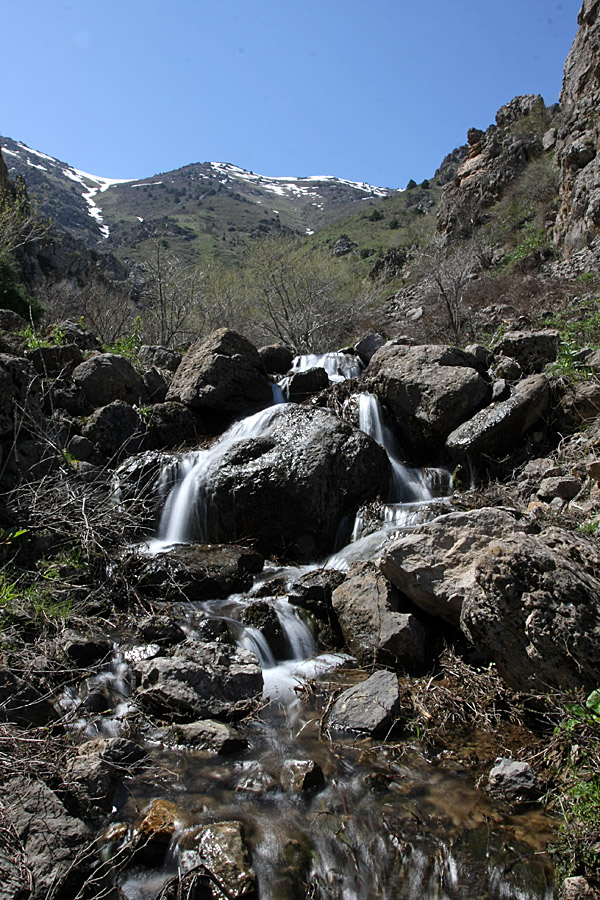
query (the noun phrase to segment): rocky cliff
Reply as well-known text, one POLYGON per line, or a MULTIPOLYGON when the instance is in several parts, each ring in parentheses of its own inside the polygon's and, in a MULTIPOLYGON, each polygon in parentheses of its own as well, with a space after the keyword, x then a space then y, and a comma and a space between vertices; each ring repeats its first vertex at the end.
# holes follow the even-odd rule
POLYGON ((556 242, 567 251, 588 244, 600 234, 600 127, 598 121, 598 110, 600 103, 600 0, 584 0, 578 18, 579 28, 565 65, 562 93, 560 99, 560 125, 557 133, 556 156, 560 169, 560 203, 554 233, 556 242))

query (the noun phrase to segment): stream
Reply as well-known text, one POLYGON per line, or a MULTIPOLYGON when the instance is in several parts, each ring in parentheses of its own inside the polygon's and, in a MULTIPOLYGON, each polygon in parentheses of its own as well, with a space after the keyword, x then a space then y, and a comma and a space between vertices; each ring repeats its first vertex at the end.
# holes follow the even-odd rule
MULTIPOLYGON (((319 652, 312 618, 287 599, 286 588, 306 573, 324 568, 346 571, 354 560, 376 558, 394 535, 438 514, 452 488, 450 475, 443 471, 406 468, 374 395, 361 394, 358 399, 359 427, 386 448, 393 470, 393 483, 377 527, 357 516, 350 541, 325 560, 285 568, 267 565, 248 592, 214 600, 173 604, 174 615, 190 640, 201 635, 207 620, 235 636, 237 645, 255 653, 264 674, 263 707, 259 715, 236 726, 247 742, 246 748, 221 754, 165 744, 159 731, 143 735, 153 761, 150 771, 126 780, 116 796, 111 822, 122 824, 130 836, 139 825, 141 812, 158 799, 177 809, 174 833, 152 864, 130 868, 121 875, 119 887, 126 900, 155 900, 165 883, 185 865, 182 836, 204 824, 241 821, 261 900, 376 900, 550 900, 554 895, 554 875, 545 847, 552 835, 552 823, 537 806, 515 812, 499 809, 475 783, 471 768, 420 744, 417 736, 378 740, 346 732, 329 732, 322 725, 332 691, 352 685, 365 676, 346 653, 319 652), (242 621, 249 603, 258 598, 272 608, 280 639, 271 643, 259 629, 242 621)), ((186 454, 163 475, 165 503, 157 535, 146 543, 145 552, 156 555, 179 543, 210 541, 216 514, 210 492, 210 469, 237 443, 251 437, 268 435, 279 408, 275 405, 233 425, 210 449, 186 454)), ((71 706, 71 725, 89 735, 120 735, 131 711, 131 660, 153 651, 136 645, 135 634, 116 636, 113 664, 86 689, 113 693, 111 713, 92 716, 81 712, 84 707, 75 692, 64 703, 71 706)), ((295 361, 294 371, 326 363, 330 378, 356 377, 360 372, 334 354, 295 361)))

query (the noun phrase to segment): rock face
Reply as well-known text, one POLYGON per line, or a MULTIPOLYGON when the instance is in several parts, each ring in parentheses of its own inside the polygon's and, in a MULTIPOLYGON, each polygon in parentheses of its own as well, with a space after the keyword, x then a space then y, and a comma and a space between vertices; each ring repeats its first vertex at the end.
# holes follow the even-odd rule
POLYGON ((507 186, 521 174, 531 159, 543 153, 543 135, 549 126, 549 118, 543 99, 538 95, 523 95, 515 98, 499 109, 496 115, 496 124, 489 127, 485 133, 476 128, 468 131, 468 157, 457 170, 453 179, 446 185, 438 208, 436 226, 438 232, 454 239, 470 236, 483 211, 499 200, 507 186))
POLYGON ((579 29, 565 65, 563 84, 560 100, 560 125, 557 132, 556 157, 560 170, 560 204, 555 225, 555 240, 567 249, 584 245, 600 234, 600 127, 596 113, 600 105, 600 77, 598 67, 600 55, 600 28, 598 0, 584 0, 578 17, 579 29))
POLYGON ((425 662, 425 631, 413 614, 399 611, 400 597, 398 592, 385 578, 372 562, 354 564, 349 571, 347 580, 333 591, 332 602, 348 649, 361 665, 369 665, 376 662, 410 669, 425 662))
POLYGON ((387 489, 389 478, 389 462, 383 449, 367 435, 343 423, 326 410, 288 404, 273 408, 272 419, 263 436, 245 439, 234 445, 211 469, 209 476, 210 504, 207 515, 210 540, 236 541, 250 537, 257 541, 259 549, 292 554, 299 558, 313 558, 331 551, 342 516, 352 515, 361 504, 387 489))
POLYGON ((517 361, 523 373, 529 375, 542 372, 545 365, 556 360, 558 354, 559 340, 559 335, 557 331, 543 331, 541 332, 506 332, 495 346, 495 352, 511 358, 517 361))
POLYGON ((491 386, 476 370, 476 361, 470 354, 452 347, 432 345, 412 346, 400 345, 390 342, 374 354, 366 372, 372 379, 372 389, 387 405, 393 414, 398 428, 408 448, 414 453, 431 454, 457 426, 468 419, 491 399, 491 386))
POLYGON ((241 335, 224 328, 213 333, 190 348, 176 372, 167 395, 167 400, 180 401, 194 410, 223 414, 231 419, 237 416, 250 414, 270 405, 272 401, 272 390, 257 349, 241 335))
POLYGON ((474 580, 474 570, 480 558, 493 539, 523 531, 528 527, 509 511, 491 507, 467 512, 457 512, 441 516, 422 526, 393 544, 381 560, 381 570, 390 581, 416 605, 432 615, 438 616, 453 625, 458 626, 466 592, 474 580))
POLYGON ((399 710, 399 688, 397 676, 391 672, 381 670, 376 672, 365 681, 343 692, 332 706, 328 724, 335 728, 377 735, 385 734, 393 725, 394 719, 399 710))
POLYGON ((549 380, 543 375, 533 375, 517 383, 508 399, 494 402, 454 430, 447 438, 446 447, 452 457, 461 461, 474 460, 482 454, 498 457, 502 457, 518 443, 522 436, 540 420, 547 410, 550 398, 549 380))
POLYGON ((471 583, 466 590, 461 615, 461 628, 474 644, 494 658, 501 676, 518 690, 542 692, 550 688, 592 688, 597 686, 600 676, 597 648, 600 640, 600 614, 597 601, 600 591, 600 581, 596 576, 600 559, 597 547, 588 539, 553 528, 538 536, 522 534, 490 541, 474 568, 471 583))
POLYGON ((262 673, 253 653, 224 644, 195 642, 179 645, 171 656, 161 656, 141 661, 136 664, 135 671, 139 688, 135 695, 136 700, 145 708, 173 717, 182 721, 207 718, 230 720, 240 719, 252 711, 260 697, 263 684, 262 673))

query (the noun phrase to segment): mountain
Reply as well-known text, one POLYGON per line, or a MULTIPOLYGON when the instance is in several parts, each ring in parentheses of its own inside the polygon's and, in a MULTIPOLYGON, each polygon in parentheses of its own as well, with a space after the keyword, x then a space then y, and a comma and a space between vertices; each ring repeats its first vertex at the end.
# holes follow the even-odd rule
POLYGON ((305 235, 347 218, 399 192, 390 189, 352 182, 332 176, 286 177, 262 176, 231 164, 214 162, 196 163, 168 172, 137 180, 108 179, 86 173, 48 155, 9 138, 0 137, 0 143, 11 177, 20 174, 25 178, 29 191, 37 197, 41 211, 51 217, 57 231, 70 234, 88 246, 112 251, 135 260, 141 257, 151 242, 158 237, 174 246, 183 258, 211 253, 225 260, 238 259, 249 240, 284 228, 305 235))

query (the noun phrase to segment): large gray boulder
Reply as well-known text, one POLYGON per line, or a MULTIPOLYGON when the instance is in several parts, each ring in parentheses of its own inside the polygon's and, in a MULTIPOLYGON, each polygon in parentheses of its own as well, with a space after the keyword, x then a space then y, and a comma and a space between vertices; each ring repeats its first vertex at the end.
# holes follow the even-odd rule
POLYGON ((271 404, 273 399, 272 390, 258 351, 247 339, 224 327, 191 346, 175 374, 167 395, 167 400, 182 402, 194 410, 208 411, 233 418, 255 412, 271 404))
POLYGON ((559 335, 554 329, 540 332, 506 332, 494 347, 494 351, 501 356, 509 357, 517 361, 524 374, 529 375, 542 372, 546 364, 556 361, 558 355, 559 335))
MULTIPOLYGON (((207 477, 207 491, 211 499, 207 509, 203 510, 207 529, 205 540, 230 542, 250 538, 256 539, 260 551, 284 553, 299 558, 313 558, 331 552, 342 517, 354 515, 359 506, 387 490, 390 474, 389 461, 383 449, 366 434, 343 423, 328 410, 286 404, 272 408, 269 422, 260 436, 239 441, 214 462, 207 477)), ((201 491, 196 503, 206 504, 201 491)))
POLYGON ((504 509, 485 508, 464 512, 455 512, 440 516, 396 541, 383 556, 380 567, 384 575, 413 603, 429 614, 439 617, 458 627, 466 591, 474 581, 474 570, 492 540, 525 531, 528 526, 525 520, 519 520, 515 513, 504 509))
POLYGON ((328 725, 341 730, 347 730, 377 735, 384 735, 392 728, 400 707, 400 697, 398 679, 394 673, 380 669, 364 681, 345 691, 338 697, 331 709, 328 719, 328 725))
POLYGON ((478 412, 469 420, 458 426, 447 438, 446 446, 451 456, 460 461, 474 460, 483 454, 501 457, 516 446, 525 433, 537 423, 547 411, 550 398, 549 380, 543 375, 538 373, 519 382, 508 399, 496 402, 478 412))
POLYGON ((480 555, 465 593, 460 620, 461 628, 474 644, 494 660, 502 677, 518 690, 540 692, 550 689, 595 688, 600 681, 600 610, 597 603, 600 592, 600 556, 596 543, 583 536, 552 528, 539 535, 520 534, 491 540, 485 552, 480 555))
POLYGON ((72 373, 73 383, 80 389, 88 408, 93 409, 110 404, 117 399, 131 404, 138 404, 147 401, 147 391, 141 377, 126 358, 117 354, 102 353, 91 357, 78 365, 72 373))
POLYGON ((161 656, 140 661, 134 666, 138 687, 133 699, 145 709, 182 721, 209 718, 228 721, 241 719, 256 708, 261 696, 263 684, 262 672, 252 652, 221 643, 196 641, 178 645, 171 656, 161 656))
POLYGON ((386 664, 410 669, 421 666, 425 660, 425 648, 426 634, 423 627, 412 613, 400 611, 401 599, 399 593, 386 579, 373 562, 358 562, 350 568, 347 579, 333 591, 332 602, 348 649, 361 665, 386 664))
POLYGON ((367 369, 367 375, 371 377, 372 389, 388 406, 395 418, 397 428, 409 451, 433 455, 451 431, 471 417, 491 399, 492 391, 490 384, 479 374, 475 358, 462 350, 442 345, 407 346, 389 342, 374 354, 367 369))
POLYGON ((15 436, 23 431, 28 432, 36 430, 41 420, 41 391, 40 380, 32 363, 28 360, 0 352, 0 439, 15 436))
POLYGON ((112 461, 117 461, 123 457, 137 453, 143 450, 148 438, 146 425, 136 410, 127 403, 121 400, 115 400, 107 405, 95 410, 89 417, 82 430, 83 437, 87 438, 95 447, 95 461, 100 463, 112 461))

